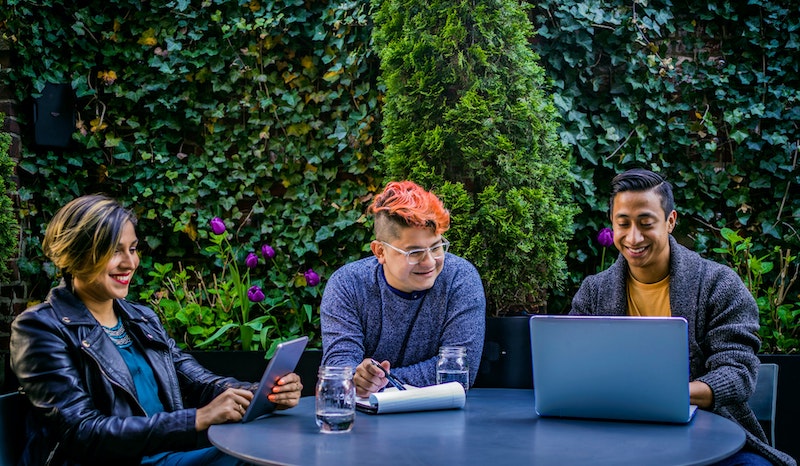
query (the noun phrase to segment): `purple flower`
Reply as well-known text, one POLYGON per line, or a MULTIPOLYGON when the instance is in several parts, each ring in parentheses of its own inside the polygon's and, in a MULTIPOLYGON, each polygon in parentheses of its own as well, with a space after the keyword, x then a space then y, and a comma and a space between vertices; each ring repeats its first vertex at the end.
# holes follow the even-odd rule
POLYGON ((613 229, 606 227, 599 231, 597 236, 597 240, 601 246, 606 247, 610 246, 614 244, 613 235, 613 229))
POLYGON ((255 253, 251 252, 247 256, 245 260, 245 264, 248 268, 252 269, 256 267, 258 264, 258 257, 255 253))
POLYGON ((226 227, 222 219, 218 217, 213 217, 210 222, 210 226, 214 234, 221 235, 226 231, 226 227))
POLYGON ((320 278, 318 274, 312 269, 308 269, 305 273, 304 271, 304 276, 306 280, 308 286, 313 286, 311 287, 318 285, 320 282, 320 278))
POLYGON ((248 290, 247 295, 249 301, 254 302, 260 302, 264 300, 265 296, 262 290, 256 284, 248 290))
POLYGON ((275 257, 276 253, 274 249, 269 245, 268 244, 264 244, 261 249, 263 257, 266 259, 267 258, 271 259, 275 257))

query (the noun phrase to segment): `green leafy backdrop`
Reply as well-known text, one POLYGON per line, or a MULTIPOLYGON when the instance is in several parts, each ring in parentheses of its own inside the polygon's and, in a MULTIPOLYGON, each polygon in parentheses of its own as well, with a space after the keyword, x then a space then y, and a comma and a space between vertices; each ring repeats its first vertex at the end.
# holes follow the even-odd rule
MULTIPOLYGON (((729 257, 714 253, 713 247, 727 242, 720 235, 725 226, 753 239, 751 249, 754 258, 767 256, 775 265, 756 294, 767 295, 798 272, 796 259, 782 279, 775 248, 797 254, 800 249, 800 170, 798 160, 800 126, 800 11, 792 0, 748 1, 713 0, 705 2, 604 0, 587 2, 574 0, 546 1, 536 2, 532 17, 540 32, 534 45, 554 85, 555 100, 563 117, 561 137, 575 153, 575 199, 584 211, 576 219, 574 236, 568 257, 571 284, 552 297, 551 309, 565 309, 583 277, 597 270, 601 253, 595 234, 608 223, 607 206, 611 177, 626 168, 641 166, 661 172, 673 183, 679 216, 676 234, 681 242, 716 261, 729 262, 729 257)), ((783 344, 777 344, 774 321, 762 311, 763 351, 798 351, 800 345, 800 283, 796 282, 787 291, 783 309, 773 304, 768 313, 780 313, 788 327, 783 344)))
MULTIPOLYGON (((369 19, 365 4, 352 2, 254 1, 85 2, 9 0, 2 13, 15 53, 15 67, 4 77, 24 103, 39 95, 46 83, 70 83, 76 94, 78 130, 71 147, 53 151, 24 144, 20 167, 22 212, 29 252, 36 252, 46 222, 60 205, 81 194, 100 190, 117 197, 137 211, 144 255, 143 271, 152 269, 149 261, 195 263, 207 245, 208 222, 214 215, 225 219, 237 245, 247 243, 242 255, 267 243, 289 258, 285 273, 293 280, 311 267, 323 278, 337 265, 362 255, 369 230, 362 227, 364 204, 377 187, 371 173, 380 94, 375 84, 376 68, 370 48, 369 19)), ((19 260, 24 272, 35 275, 46 264, 36 255, 19 260)), ((40 300, 49 283, 38 288, 40 300)))
MULTIPOLYGON (((69 82, 76 91, 81 132, 66 151, 32 147, 29 134, 24 135, 22 159, 18 169, 25 255, 16 263, 27 278, 48 267, 36 253, 43 226, 59 205, 81 193, 103 190, 136 207, 147 256, 151 261, 207 263, 199 256, 207 245, 207 221, 216 214, 224 218, 236 244, 249 243, 242 253, 268 242, 288 255, 287 271, 293 277, 312 267, 324 280, 332 269, 362 254, 370 232, 362 215, 372 193, 383 184, 377 164, 384 93, 378 83, 379 63, 373 51, 370 3, 363 2, 303 1, 253 2, 222 0, 149 2, 7 0, 0 12, 3 31, 16 54, 14 69, 0 72, 4 85, 12 85, 24 106, 50 82, 69 82)), ((581 279, 599 269, 602 251, 594 236, 607 222, 605 209, 611 176, 627 167, 644 166, 663 172, 674 184, 680 215, 676 234, 681 242, 718 261, 731 261, 713 250, 726 244, 720 233, 724 226, 751 240, 750 251, 759 259, 775 250, 800 252, 797 229, 800 206, 798 151, 800 108, 800 13, 792 0, 679 2, 668 0, 549 0, 529 3, 528 17, 539 34, 525 38, 540 57, 562 125, 558 134, 573 152, 573 199, 582 211, 575 217, 573 239, 568 242, 566 287, 550 290, 549 312, 563 312, 581 279)), ((798 282, 788 286, 781 317, 798 338, 798 282)), ((760 296, 768 296, 782 267, 773 255, 774 269, 764 272, 760 296)), ((769 337, 775 325, 764 319, 765 351, 780 350, 769 337)), ((472 12, 483 22, 498 14, 498 8, 472 12)), ((32 289, 32 297, 43 297, 48 283, 32 289)), ((19 123, 31 128, 23 111, 19 123)), ((476 98, 469 109, 484 105, 476 98)), ((455 219, 468 224, 469 215, 455 219)), ((797 350, 790 342, 782 350, 797 350)))
MULTIPOLYGON (((10 183, 15 164, 9 155, 9 149, 11 145, 11 134, 0 131, 0 281, 10 277, 9 260, 17 255, 17 251, 19 232, 19 225, 12 207, 12 202, 7 194, 12 188, 10 183)), ((0 121, 4 121, 5 115, 0 112, 0 121)))

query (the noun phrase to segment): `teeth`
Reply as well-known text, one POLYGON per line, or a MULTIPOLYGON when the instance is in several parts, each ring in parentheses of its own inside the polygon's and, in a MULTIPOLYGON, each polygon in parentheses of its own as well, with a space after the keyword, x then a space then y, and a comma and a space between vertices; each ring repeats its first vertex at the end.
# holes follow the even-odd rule
POLYGON ((642 248, 628 248, 634 253, 639 253, 644 251, 645 249, 645 247, 640 247, 642 248))

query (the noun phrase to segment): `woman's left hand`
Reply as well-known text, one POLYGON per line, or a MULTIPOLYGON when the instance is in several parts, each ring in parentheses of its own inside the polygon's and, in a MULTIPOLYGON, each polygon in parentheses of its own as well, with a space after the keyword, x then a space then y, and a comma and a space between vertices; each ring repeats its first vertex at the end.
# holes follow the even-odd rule
POLYGON ((277 405, 277 409, 287 409, 296 406, 299 402, 303 386, 299 376, 294 373, 290 373, 280 379, 277 383, 268 397, 269 400, 277 405))

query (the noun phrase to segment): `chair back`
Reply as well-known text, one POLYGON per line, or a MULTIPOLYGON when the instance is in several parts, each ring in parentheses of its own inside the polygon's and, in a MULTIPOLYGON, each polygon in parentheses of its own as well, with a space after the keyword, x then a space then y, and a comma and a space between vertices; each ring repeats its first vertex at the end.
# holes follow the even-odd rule
POLYGON ((11 466, 17 464, 22 454, 25 445, 26 431, 26 424, 25 419, 31 406, 26 396, 18 392, 11 393, 0 395, 0 466, 11 466))
POLYGON ((487 319, 483 351, 477 377, 472 387, 479 388, 504 388, 529 389, 533 387, 531 347, 529 320, 530 316, 517 316, 493 317, 487 319))
POLYGON ((774 363, 760 363, 755 389, 748 402, 751 408, 767 434, 770 445, 775 446, 775 424, 777 400, 778 372, 778 365, 774 363))

